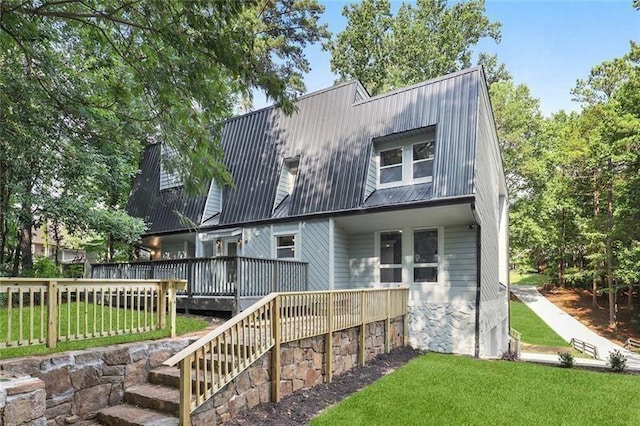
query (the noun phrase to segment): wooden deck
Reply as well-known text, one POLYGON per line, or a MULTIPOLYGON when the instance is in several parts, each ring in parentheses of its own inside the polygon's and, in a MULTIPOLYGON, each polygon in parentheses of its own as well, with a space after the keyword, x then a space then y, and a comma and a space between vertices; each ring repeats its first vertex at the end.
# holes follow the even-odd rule
POLYGON ((187 290, 177 293, 177 308, 186 311, 224 311, 238 313, 272 292, 281 292, 308 291, 307 263, 287 260, 267 259, 236 256, 226 256, 224 257, 158 260, 126 263, 104 263, 91 265, 91 278, 110 279, 182 279, 188 281, 187 290))

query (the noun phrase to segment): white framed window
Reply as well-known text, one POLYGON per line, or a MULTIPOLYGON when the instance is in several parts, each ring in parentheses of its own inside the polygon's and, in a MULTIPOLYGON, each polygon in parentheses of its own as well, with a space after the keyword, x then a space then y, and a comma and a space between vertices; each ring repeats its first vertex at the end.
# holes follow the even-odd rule
POLYGON ((439 274, 439 254, 440 246, 438 229, 414 229, 413 234, 413 283, 437 283, 439 274))
POLYGON ((296 259, 297 249, 297 241, 296 234, 286 234, 282 235, 278 235, 275 237, 276 241, 276 259, 296 259))
POLYGON ((410 140, 396 143, 392 145, 385 143, 383 147, 379 147, 377 155, 378 175, 377 187, 382 188, 430 182, 433 174, 433 165, 435 154, 435 141, 433 137, 427 138, 420 138, 412 137, 410 140))
POLYGON ((402 283, 402 231, 386 231, 379 234, 380 283, 402 283))

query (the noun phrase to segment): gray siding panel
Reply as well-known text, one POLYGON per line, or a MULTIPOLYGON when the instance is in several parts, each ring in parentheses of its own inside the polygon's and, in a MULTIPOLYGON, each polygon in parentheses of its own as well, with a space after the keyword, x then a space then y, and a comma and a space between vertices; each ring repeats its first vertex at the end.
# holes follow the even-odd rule
POLYGON ((349 235, 342 227, 335 225, 334 230, 334 289, 341 289, 348 288, 350 284, 349 245, 350 240, 349 235))
POLYGON ((211 182, 210 187, 208 194, 204 212, 202 216, 202 220, 206 221, 221 211, 222 191, 219 185, 214 182, 211 182))
POLYGON ((370 287, 372 283, 377 283, 377 270, 376 272, 377 260, 374 251, 374 233, 368 233, 366 234, 355 234, 350 236, 350 250, 349 255, 351 280, 350 287, 370 287))
POLYGON ((485 301, 498 298, 499 293, 499 280, 498 215, 499 186, 498 173, 502 169, 495 128, 491 112, 488 95, 484 89, 479 95, 478 154, 476 161, 476 207, 481 223, 481 300, 485 301))
POLYGON ((272 258, 271 239, 270 226, 262 226, 264 227, 248 228, 244 229, 244 237, 246 242, 242 248, 242 254, 247 257, 272 258))

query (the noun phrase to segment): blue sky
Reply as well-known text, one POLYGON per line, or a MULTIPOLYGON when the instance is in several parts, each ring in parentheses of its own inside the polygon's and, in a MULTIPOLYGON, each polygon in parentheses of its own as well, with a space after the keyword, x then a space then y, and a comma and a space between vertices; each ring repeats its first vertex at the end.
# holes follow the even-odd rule
MULTIPOLYGON (((486 15, 493 21, 502 22, 502 41, 498 45, 491 41, 481 41, 476 50, 498 54, 499 59, 504 62, 517 83, 524 83, 530 88, 532 95, 540 99, 542 113, 549 115, 561 109, 577 110, 580 106, 571 100, 570 91, 578 78, 586 78, 592 67, 606 60, 621 56, 628 52, 630 39, 640 43, 640 12, 631 7, 631 0, 595 0, 587 1, 565 0, 548 1, 486 0, 486 15)), ((336 77, 330 71, 330 55, 318 46, 311 46, 305 52, 311 63, 312 70, 305 79, 308 92, 331 86, 336 77)), ((334 0, 322 1, 326 8, 323 20, 334 35, 344 29, 346 21, 341 14, 344 5, 351 2, 334 0)), ((256 107, 260 107, 263 102, 256 97, 256 107)), ((392 1, 393 7, 397 8, 401 1, 392 1)))

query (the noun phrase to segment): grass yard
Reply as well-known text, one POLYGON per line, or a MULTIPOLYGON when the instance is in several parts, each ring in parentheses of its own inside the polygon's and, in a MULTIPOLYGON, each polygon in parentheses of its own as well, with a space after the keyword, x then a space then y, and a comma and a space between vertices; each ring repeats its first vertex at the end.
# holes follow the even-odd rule
MULTIPOLYGON (((58 342, 55 349, 47 348, 44 344, 28 346, 9 347, 0 349, 0 359, 36 355, 105 346, 109 345, 169 337, 171 331, 167 328, 136 334, 126 331, 106 337, 58 342)), ((60 335, 65 336, 69 326, 71 336, 78 334, 82 335, 85 331, 92 333, 95 328, 98 333, 102 330, 115 329, 118 324, 121 330, 124 325, 125 312, 123 309, 95 307, 91 304, 87 305, 87 325, 85 329, 84 310, 84 303, 61 304, 60 313, 62 327, 60 335), (120 319, 117 325, 118 315, 120 319)), ((209 324, 205 320, 188 316, 178 315, 176 319, 176 334, 180 335, 204 329, 209 324)), ((0 339, 6 339, 8 329, 7 314, 7 308, 0 308, 0 339)), ((14 339, 18 337, 20 332, 20 323, 17 309, 12 309, 11 334, 14 339)), ((32 308, 34 321, 34 338, 40 337, 40 306, 32 308)), ((25 309, 23 313, 23 337, 29 339, 30 309, 25 309)), ((151 312, 146 317, 135 312, 133 316, 133 328, 144 325, 145 319, 149 325, 151 312)), ((131 312, 126 311, 126 329, 130 329, 132 321, 131 312)), ((45 314, 44 333, 45 341, 47 333, 46 315, 45 314)))
POLYGON ((640 410, 630 403, 629 396, 640 394, 640 382, 637 376, 548 367, 525 363, 479 360, 466 357, 430 353, 413 360, 398 370, 386 376, 317 417, 311 422, 311 426, 336 425, 544 425, 552 424, 575 425, 603 424, 634 425, 640 424, 640 410))
POLYGON ((543 274, 531 273, 525 274, 521 274, 512 270, 510 273, 510 285, 525 285, 542 286, 549 282, 549 277, 543 274))
POLYGON ((510 304, 511 316, 511 327, 521 333, 523 342, 531 345, 564 348, 570 348, 569 344, 559 336, 530 309, 523 302, 511 300, 510 304))

